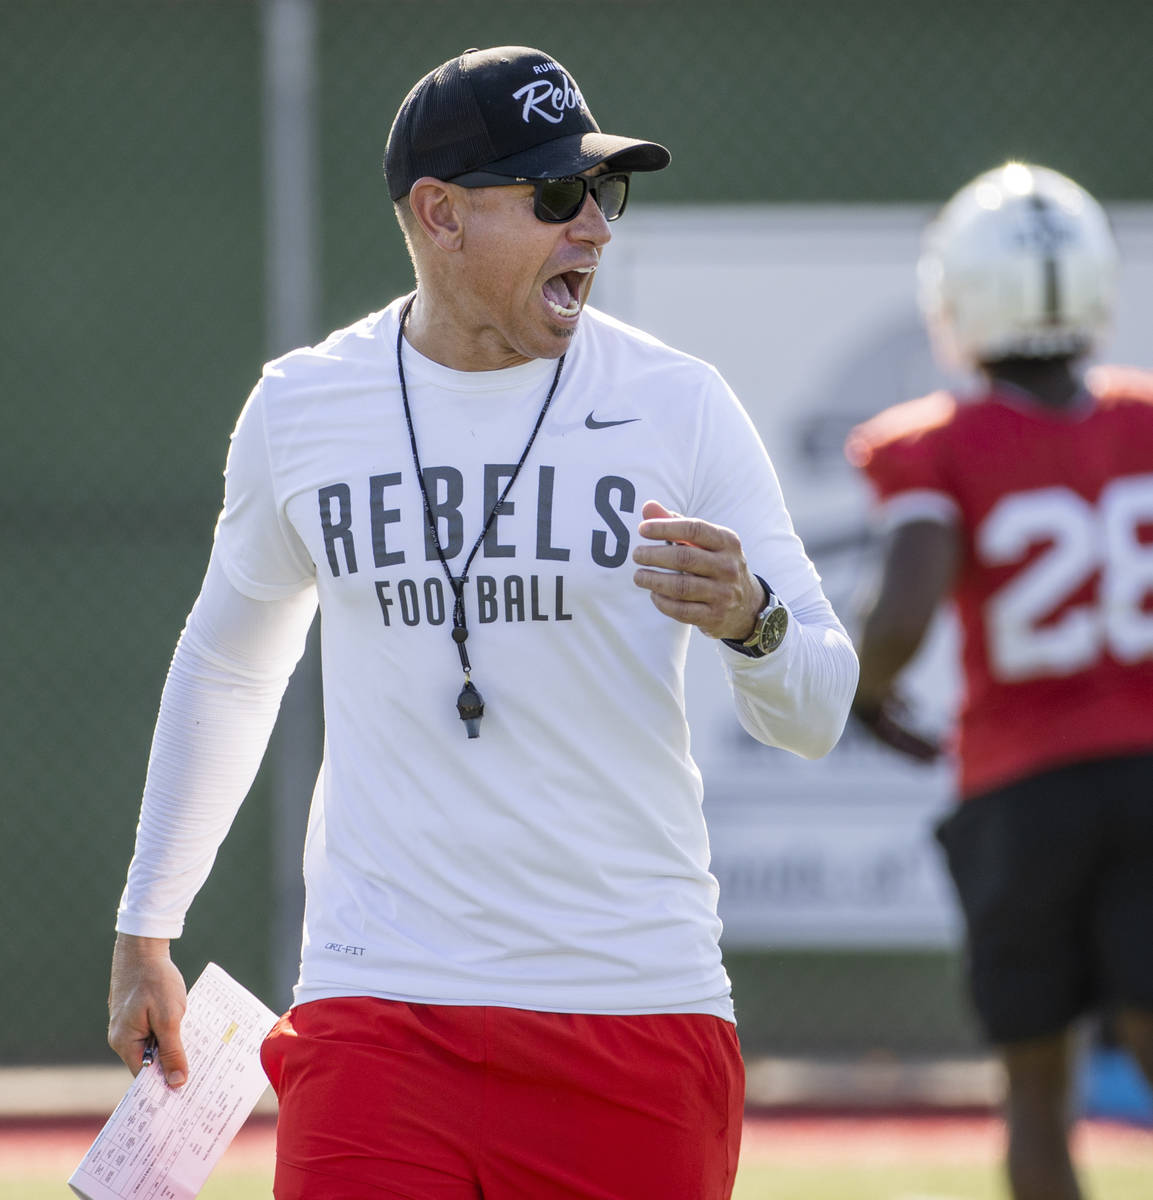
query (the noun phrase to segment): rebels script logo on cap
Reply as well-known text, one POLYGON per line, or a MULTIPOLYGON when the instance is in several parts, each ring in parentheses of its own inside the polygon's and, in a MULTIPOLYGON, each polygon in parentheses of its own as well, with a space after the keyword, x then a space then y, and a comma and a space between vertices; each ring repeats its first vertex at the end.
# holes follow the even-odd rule
POLYGON ((418 82, 403 102, 392 127, 385 156, 385 170, 391 197, 396 200, 406 195, 416 180, 427 175, 444 181, 477 169, 517 178, 553 178, 577 174, 605 161, 621 171, 655 171, 669 165, 669 151, 655 143, 601 132, 571 74, 548 54, 528 47, 508 46, 469 51, 441 65, 418 82))
POLYGON ((513 92, 512 99, 523 102, 521 111, 522 119, 527 123, 538 117, 553 124, 563 123, 567 110, 579 109, 587 113, 588 109, 578 87, 559 64, 551 61, 533 67, 534 73, 548 73, 550 77, 536 79, 513 92), (554 71, 563 81, 559 86, 551 76, 554 71))

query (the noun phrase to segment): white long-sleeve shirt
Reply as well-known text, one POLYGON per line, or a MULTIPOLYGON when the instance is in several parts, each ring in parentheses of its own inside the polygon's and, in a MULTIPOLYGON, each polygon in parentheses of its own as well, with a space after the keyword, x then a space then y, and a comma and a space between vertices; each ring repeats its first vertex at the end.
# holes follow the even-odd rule
MULTIPOLYGON (((473 561, 465 591, 473 678, 487 704, 479 739, 467 739, 454 704, 463 678, 451 631, 452 596, 427 532, 396 376, 398 303, 327 340, 268 365, 235 430, 213 560, 175 656, 162 702, 134 856, 117 928, 146 936, 174 936, 258 767, 286 679, 300 654, 316 602, 321 610, 326 741, 304 852, 307 900, 298 1001, 363 993, 416 1001, 590 1012, 701 1011, 732 1019, 701 798, 683 707, 683 669, 690 628, 662 615, 631 579, 643 500, 736 529, 749 562, 791 610, 790 630, 776 653, 752 660, 717 643, 742 724, 757 739, 814 758, 836 743, 856 682, 856 656, 790 523, 773 468, 746 414, 714 369, 588 308, 564 365, 559 387, 521 475, 473 561)), ((532 428, 557 364, 543 360, 496 372, 456 373, 404 347, 405 367, 421 458, 449 568, 458 573, 532 428)))

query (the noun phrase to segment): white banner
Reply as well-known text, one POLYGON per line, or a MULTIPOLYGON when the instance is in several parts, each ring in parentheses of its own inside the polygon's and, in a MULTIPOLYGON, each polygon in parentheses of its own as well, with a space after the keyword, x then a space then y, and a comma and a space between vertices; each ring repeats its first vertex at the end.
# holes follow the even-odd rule
MULTIPOLYGON (((755 421, 776 466, 795 524, 822 576, 827 595, 852 633, 859 597, 874 568, 867 489, 842 456, 843 439, 853 425, 889 405, 962 380, 943 376, 934 361, 916 309, 914 270, 927 207, 821 207, 645 208, 638 204, 614 230, 593 300, 598 306, 719 367, 755 421)), ((688 689, 694 755, 702 769, 727 945, 947 946, 957 939, 957 915, 930 828, 952 805, 950 766, 920 767, 872 743, 852 726, 834 753, 814 764, 757 745, 739 727, 710 643, 695 637, 690 655, 688 689)), ((1111 212, 1124 259, 1118 320, 1107 359, 1153 367, 1148 310, 1153 291, 1153 209, 1132 207, 1111 212)), ((948 729, 958 696, 955 627, 942 617, 908 675, 909 692, 925 729, 948 729)))
POLYGON ((898 788, 884 798, 876 797, 872 776, 839 771, 834 791, 828 773, 816 773, 810 781, 791 775, 781 793, 741 799, 741 788, 750 785, 750 777, 726 778, 721 772, 710 775, 708 809, 714 873, 720 882, 725 945, 737 947, 827 946, 937 946, 954 942, 958 926, 955 909, 932 833, 940 812, 931 797, 940 787, 898 788))

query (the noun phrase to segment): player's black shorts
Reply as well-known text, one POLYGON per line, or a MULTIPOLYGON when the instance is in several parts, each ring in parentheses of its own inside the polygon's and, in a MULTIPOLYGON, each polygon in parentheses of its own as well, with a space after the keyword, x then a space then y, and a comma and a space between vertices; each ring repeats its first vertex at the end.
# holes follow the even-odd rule
POLYGON ((1001 1044, 1057 1033, 1082 1013, 1130 1006, 1153 1011, 1153 758, 1153 754, 1077 763, 1039 774, 963 802, 937 829, 965 916, 969 985, 977 1014, 991 1042, 1001 1044))

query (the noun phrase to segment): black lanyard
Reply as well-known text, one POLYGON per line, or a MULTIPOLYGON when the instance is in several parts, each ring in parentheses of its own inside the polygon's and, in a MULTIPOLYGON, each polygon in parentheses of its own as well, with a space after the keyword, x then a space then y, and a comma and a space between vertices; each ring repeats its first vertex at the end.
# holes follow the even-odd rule
POLYGON ((552 382, 520 458, 500 495, 494 502, 458 577, 452 574, 439 539, 437 527, 421 466, 407 390, 402 358, 403 336, 409 314, 416 298, 415 293, 406 303, 400 315, 396 348, 397 369, 415 471, 422 495, 427 528, 454 597, 452 637, 458 650, 465 681, 457 699, 457 710, 465 725, 468 738, 478 738, 480 720, 484 713, 484 699, 471 681, 471 667, 465 643, 468 637, 464 598, 464 585, 468 582, 471 563, 514 484, 537 436, 560 380, 566 356, 560 356, 552 382))

